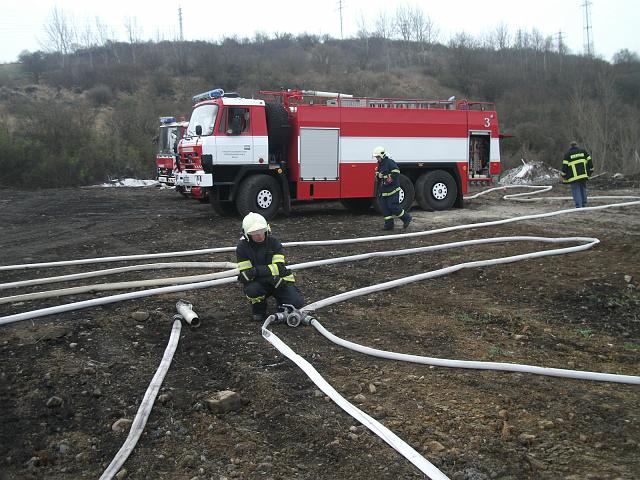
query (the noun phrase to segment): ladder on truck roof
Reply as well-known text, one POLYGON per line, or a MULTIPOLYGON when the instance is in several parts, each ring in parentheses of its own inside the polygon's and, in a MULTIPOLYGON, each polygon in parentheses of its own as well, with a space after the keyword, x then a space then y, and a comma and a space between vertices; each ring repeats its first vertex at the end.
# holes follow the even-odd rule
POLYGON ((453 97, 447 100, 402 99, 357 97, 350 95, 339 93, 298 90, 284 90, 282 91, 261 91, 262 94, 280 98, 285 106, 315 105, 349 107, 356 108, 382 108, 405 109, 428 109, 451 110, 473 110, 492 111, 496 109, 492 102, 470 102, 466 100, 457 100, 453 97))

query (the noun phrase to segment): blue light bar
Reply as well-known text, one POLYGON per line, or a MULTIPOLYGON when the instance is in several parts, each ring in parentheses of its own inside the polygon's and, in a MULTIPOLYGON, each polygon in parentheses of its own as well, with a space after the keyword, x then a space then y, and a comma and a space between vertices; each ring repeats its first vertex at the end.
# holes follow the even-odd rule
POLYGON ((211 99, 220 98, 224 96, 224 89, 218 88, 193 96, 192 99, 193 103, 195 103, 206 100, 211 99))
POLYGON ((160 117, 160 123, 163 124, 173 123, 176 122, 176 118, 174 117, 164 116, 166 117, 160 117))

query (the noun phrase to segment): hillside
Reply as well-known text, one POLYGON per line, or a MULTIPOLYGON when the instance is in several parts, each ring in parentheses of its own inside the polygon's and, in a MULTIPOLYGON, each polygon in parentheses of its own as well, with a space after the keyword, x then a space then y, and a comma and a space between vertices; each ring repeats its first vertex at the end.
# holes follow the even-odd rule
POLYGON ((507 168, 524 158, 555 165, 571 139, 576 139, 592 151, 598 171, 636 173, 640 168, 640 63, 636 54, 622 50, 612 64, 599 59, 557 52, 549 42, 537 42, 527 36, 507 46, 480 44, 461 34, 446 45, 371 36, 341 40, 309 35, 295 36, 284 34, 273 38, 258 36, 252 39, 228 38, 218 43, 190 42, 109 43, 88 48, 79 48, 72 53, 23 52, 19 63, 0 67, 0 185, 15 187, 48 187, 82 185, 121 175, 153 177, 154 138, 158 116, 190 113, 192 95, 218 86, 251 97, 261 89, 301 88, 340 92, 369 97, 430 98, 466 97, 472 100, 496 102, 503 131, 515 136, 502 144, 502 155, 507 168))

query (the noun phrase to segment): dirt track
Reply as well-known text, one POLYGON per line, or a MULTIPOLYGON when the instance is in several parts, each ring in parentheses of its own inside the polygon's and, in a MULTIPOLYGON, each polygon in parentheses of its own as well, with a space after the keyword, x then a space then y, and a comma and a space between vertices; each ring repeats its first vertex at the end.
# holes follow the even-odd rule
MULTIPOLYGON (((151 297, 66 313, 0 327, 0 478, 98 478, 127 436, 112 430, 113 423, 122 418, 132 419, 166 348, 177 298, 190 300, 203 321, 200 329, 184 328, 175 357, 142 438, 125 466, 129 479, 254 479, 420 479, 420 471, 327 399, 297 367, 277 353, 261 336, 259 326, 249 321, 249 310, 238 286, 151 297), (206 400, 222 390, 233 390, 244 399, 240 409, 216 415, 205 408, 206 400)), ((381 349, 434 357, 483 360, 638 375, 640 351, 640 215, 637 207, 590 212, 410 240, 327 247, 295 247, 286 251, 289 264, 368 251, 395 249, 490 236, 521 235, 598 237, 602 243, 587 252, 461 272, 339 304, 316 312, 324 327, 342 338, 381 349)), ((455 480, 640 479, 640 387, 517 374, 435 368, 376 359, 331 344, 310 327, 275 327, 276 334, 307 360, 345 397, 384 424, 455 480)), ((93 188, 28 192, 5 191, 0 201, 0 265, 229 246, 240 236, 238 219, 220 219, 209 207, 157 188, 93 188)), ((463 262, 548 248, 530 242, 446 251, 299 271, 298 283, 308 303, 358 287, 463 262)), ((337 203, 294 206, 294 214, 271 221, 274 233, 283 241, 342 238, 382 234, 379 216, 349 214, 337 203)), ((503 202, 497 194, 469 202, 464 210, 432 213, 415 210, 412 231, 555 210, 570 204, 503 202)), ((0 283, 124 265, 115 264, 0 272, 0 283)), ((0 305, 0 316, 92 298, 93 294, 0 305)), ((95 279, 84 284, 203 273, 189 270, 130 273, 95 279)), ((69 283, 2 291, 2 296, 80 285, 69 283)), ((193 261, 234 261, 232 253, 188 258, 193 261)), ((592 188, 590 194, 640 194, 639 189, 599 192, 592 188)))

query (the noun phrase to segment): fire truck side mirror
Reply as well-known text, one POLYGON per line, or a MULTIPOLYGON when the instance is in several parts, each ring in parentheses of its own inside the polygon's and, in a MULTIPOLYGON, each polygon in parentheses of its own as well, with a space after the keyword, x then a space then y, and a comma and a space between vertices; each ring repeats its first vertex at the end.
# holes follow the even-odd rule
POLYGON ((195 130, 195 132, 197 136, 201 136, 202 134, 202 126, 200 125, 196 125, 195 130))

